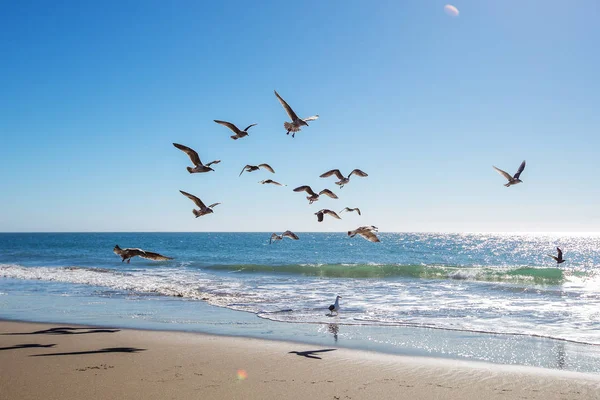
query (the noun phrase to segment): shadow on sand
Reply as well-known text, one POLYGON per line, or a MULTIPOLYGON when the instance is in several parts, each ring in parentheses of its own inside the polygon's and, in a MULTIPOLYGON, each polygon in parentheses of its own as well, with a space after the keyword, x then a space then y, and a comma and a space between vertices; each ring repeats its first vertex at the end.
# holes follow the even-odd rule
POLYGON ((76 334, 102 333, 113 333, 121 331, 117 329, 114 329, 84 328, 84 327, 79 328, 71 327, 57 327, 44 330, 29 332, 5 333, 0 334, 3 335, 27 335, 46 334, 53 335, 76 334))
POLYGON ((323 349, 319 350, 314 350, 298 352, 299 351, 292 351, 287 354, 294 354, 308 358, 317 359, 322 359, 322 358, 315 355, 315 353, 320 353, 334 351, 338 349, 323 349))
POLYGON ((63 353, 55 353, 43 354, 31 355, 30 357, 58 356, 77 355, 92 354, 115 353, 136 353, 141 351, 145 351, 147 349, 143 349, 128 347, 118 347, 114 348, 106 348, 98 350, 92 351, 67 352, 63 353))
POLYGON ((46 345, 38 344, 18 344, 20 345, 16 345, 9 347, 2 347, 1 346, 0 351, 7 350, 17 349, 34 348, 47 348, 55 346, 57 344, 50 344, 46 345))

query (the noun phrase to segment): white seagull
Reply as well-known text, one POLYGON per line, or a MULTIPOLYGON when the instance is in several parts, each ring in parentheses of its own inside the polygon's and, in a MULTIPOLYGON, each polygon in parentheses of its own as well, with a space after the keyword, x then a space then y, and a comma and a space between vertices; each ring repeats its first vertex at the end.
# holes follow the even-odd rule
POLYGON ((196 217, 197 218, 214 212, 212 208, 222 203, 215 203, 208 206, 208 207, 197 197, 181 190, 179 191, 185 196, 192 200, 199 208, 199 210, 193 209, 193 213, 196 217))
POLYGON ((284 126, 287 131, 286 135, 293 131, 292 137, 295 137, 295 133, 301 130, 301 126, 308 126, 307 122, 315 120, 319 118, 319 115, 315 115, 307 118, 301 119, 298 117, 292 109, 282 97, 275 90, 274 93, 282 105, 283 106, 292 122, 284 122, 284 126))
POLYGON ((339 303, 339 299, 343 298, 342 297, 338 295, 336 298, 335 303, 329 306, 328 309, 329 309, 331 316, 334 311, 338 314, 340 308, 339 303))
POLYGON ((285 237, 287 237, 293 240, 299 240, 299 237, 294 233, 288 230, 279 235, 275 233, 272 234, 270 238, 269 244, 270 244, 274 241, 281 240, 285 237))
POLYGON ((340 180, 334 183, 340 186, 340 188, 341 188, 350 181, 350 177, 354 174, 361 177, 366 177, 369 175, 368 174, 359 169, 355 169, 346 177, 343 176, 339 169, 333 169, 322 174, 320 177, 323 178, 329 177, 335 174, 335 176, 340 180))
POLYGON ((515 175, 511 177, 508 173, 494 166, 493 167, 498 173, 505 177, 508 181, 508 183, 504 185, 504 186, 508 187, 512 185, 515 185, 523 182, 519 178, 524 169, 526 165, 526 161, 524 160, 521 164, 518 170, 515 174, 515 175))
POLYGON ((374 226, 364 226, 356 229, 352 231, 348 231, 348 236, 353 237, 357 235, 357 234, 361 236, 365 239, 371 242, 380 242, 379 238, 378 238, 374 232, 378 232, 378 228, 374 226))
POLYGON ((210 165, 220 163, 220 160, 216 160, 204 165, 201 161, 196 151, 186 146, 177 143, 173 143, 174 146, 187 154, 195 167, 187 167, 188 173, 202 173, 212 171, 215 169, 210 168, 210 165))
POLYGON ((311 187, 307 185, 303 185, 292 190, 295 192, 300 192, 305 191, 309 196, 305 197, 309 200, 309 204, 311 204, 319 199, 319 196, 324 194, 331 198, 336 199, 338 199, 338 196, 328 189, 325 189, 321 191, 317 194, 317 193, 313 191, 311 187))
POLYGON ((275 172, 272 167, 267 164, 263 163, 264 164, 254 165, 246 165, 242 170, 239 175, 240 176, 244 171, 248 172, 252 172, 261 169, 259 168, 263 168, 271 172, 271 173, 275 173, 275 172))
POLYGON ((238 140, 236 139, 242 138, 249 135, 247 131, 252 127, 258 124, 252 124, 245 128, 243 131, 238 128, 233 124, 229 122, 218 120, 214 120, 214 122, 227 127, 235 133, 236 134, 230 137, 234 140, 238 140))

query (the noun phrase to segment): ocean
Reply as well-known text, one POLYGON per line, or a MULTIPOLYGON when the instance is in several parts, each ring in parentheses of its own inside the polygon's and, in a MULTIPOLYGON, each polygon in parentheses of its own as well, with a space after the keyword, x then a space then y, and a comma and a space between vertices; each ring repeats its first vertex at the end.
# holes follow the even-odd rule
POLYGON ((0 233, 0 318, 22 320, 119 326, 144 329, 185 330, 280 339, 325 344, 334 339, 337 345, 395 353, 442 356, 595 372, 600 372, 600 235, 512 234, 380 233, 381 243, 371 243, 359 237, 350 238, 344 233, 298 233, 299 241, 286 239, 269 244, 269 233, 0 233), (122 248, 135 247, 175 258, 158 262, 136 258, 125 264, 112 250, 118 243, 122 248), (339 315, 331 315, 327 309, 337 295, 342 296, 339 315), (558 265, 549 255, 556 255, 557 245, 564 251, 565 264, 558 265))

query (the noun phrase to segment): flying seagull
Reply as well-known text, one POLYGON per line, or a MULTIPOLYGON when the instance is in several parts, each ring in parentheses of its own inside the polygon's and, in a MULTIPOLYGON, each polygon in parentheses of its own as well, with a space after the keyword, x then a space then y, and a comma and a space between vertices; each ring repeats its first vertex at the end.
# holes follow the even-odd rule
POLYGON ((252 127, 258 124, 252 124, 245 128, 243 131, 238 128, 233 124, 229 122, 218 120, 214 120, 214 122, 227 127, 235 133, 236 134, 231 136, 232 140, 236 140, 249 135, 247 131, 252 127))
POLYGON ((293 240, 299 240, 299 237, 294 233, 288 230, 279 235, 275 233, 272 234, 270 238, 269 244, 270 244, 274 241, 281 240, 285 237, 287 237, 293 240))
POLYGON ((222 203, 215 203, 208 206, 208 207, 197 197, 181 190, 179 191, 185 196, 192 200, 199 208, 199 210, 193 209, 193 213, 196 217, 197 218, 214 212, 212 208, 222 203))
POLYGON ((271 184, 281 186, 287 186, 287 185, 279 183, 279 182, 274 181, 270 179, 266 179, 268 180, 263 180, 257 183, 266 184, 271 184))
POLYGON ((295 133, 301 130, 301 126, 308 126, 307 122, 315 120, 320 117, 317 115, 302 119, 299 118, 292 109, 282 97, 275 90, 274 92, 275 94, 282 106, 283 106, 292 122, 284 122, 284 126, 288 133, 293 132, 291 137, 295 137, 295 133))
POLYGON ((558 255, 557 256, 547 255, 550 257, 554 259, 557 263, 558 264, 560 264, 566 261, 567 260, 563 259, 563 254, 561 249, 557 247, 557 251, 558 255))
POLYGON ((342 297, 338 295, 336 298, 335 303, 329 306, 328 308, 331 315, 335 310, 336 314, 337 314, 340 308, 339 303, 339 299, 343 298, 342 297))
POLYGON ((340 211, 340 213, 345 211, 350 212, 356 211, 360 217, 361 213, 361 212, 359 208, 353 208, 345 207, 344 209, 340 211))
POLYGON ((162 261, 169 260, 173 259, 173 258, 160 255, 160 254, 143 250, 138 248, 127 248, 123 249, 116 245, 113 250, 114 253, 118 255, 122 258, 122 262, 126 260, 129 265, 130 259, 136 256, 147 259, 157 261, 162 261))
POLYGON ((324 215, 329 215, 337 219, 341 219, 342 218, 338 216, 338 214, 331 210, 327 209, 323 209, 314 214, 317 215, 318 221, 318 222, 322 222, 324 218, 324 215))
POLYGON ((319 196, 324 194, 334 199, 338 199, 338 196, 328 189, 325 189, 319 192, 318 194, 313 191, 310 186, 306 185, 303 185, 292 190, 295 192, 300 192, 305 191, 309 196, 305 197, 309 200, 309 204, 311 204, 319 199, 319 196))
POLYGON ((216 160, 204 165, 201 161, 196 151, 186 146, 177 143, 173 143, 174 146, 187 154, 195 167, 187 167, 188 173, 201 173, 205 172, 214 171, 214 169, 210 168, 210 165, 220 163, 220 160, 216 160))
POLYGON ((340 188, 341 188, 348 183, 349 183, 351 175, 355 174, 356 175, 362 177, 366 177, 369 175, 368 174, 359 169, 355 169, 346 177, 343 176, 339 169, 333 169, 322 174, 320 177, 323 178, 329 177, 335 174, 335 175, 339 180, 340 181, 334 183, 340 186, 340 188))
POLYGON ((258 168, 263 168, 271 172, 271 173, 275 173, 275 172, 272 167, 267 164, 263 163, 264 164, 254 165, 246 165, 242 170, 239 175, 240 176, 244 171, 248 172, 252 172, 258 170, 260 169, 258 168))
POLYGON ((374 232, 378 232, 378 228, 374 226, 364 226, 356 229, 352 231, 348 231, 348 236, 353 237, 357 235, 357 234, 361 236, 365 239, 371 242, 380 242, 379 238, 378 238, 374 232))
POLYGON ((524 169, 526 165, 526 161, 524 160, 521 164, 518 170, 515 174, 515 175, 511 177, 508 173, 494 166, 493 167, 498 173, 505 177, 508 181, 508 183, 504 185, 504 186, 508 187, 512 185, 515 185, 523 182, 519 178, 524 169))

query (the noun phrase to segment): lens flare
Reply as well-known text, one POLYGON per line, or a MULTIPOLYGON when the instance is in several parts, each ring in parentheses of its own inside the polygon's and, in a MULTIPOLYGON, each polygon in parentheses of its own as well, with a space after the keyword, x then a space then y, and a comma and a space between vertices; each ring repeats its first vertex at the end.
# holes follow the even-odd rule
POLYGON ((444 6, 444 10, 446 13, 447 14, 453 17, 457 17, 459 15, 459 11, 455 6, 448 4, 444 6))
POLYGON ((245 380, 247 377, 248 376, 246 371, 241 369, 237 371, 237 376, 238 380, 245 380))

